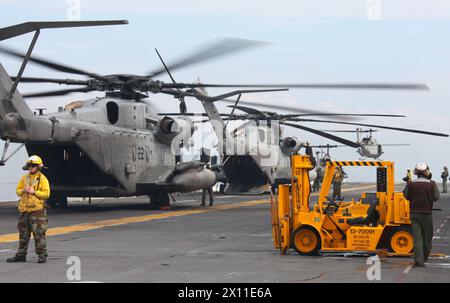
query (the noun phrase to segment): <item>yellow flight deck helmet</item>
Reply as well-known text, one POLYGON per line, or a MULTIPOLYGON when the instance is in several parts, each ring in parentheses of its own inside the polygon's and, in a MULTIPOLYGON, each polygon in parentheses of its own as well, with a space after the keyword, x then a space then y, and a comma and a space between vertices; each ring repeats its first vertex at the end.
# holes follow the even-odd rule
POLYGON ((38 156, 36 155, 32 155, 27 159, 26 164, 23 168, 26 169, 28 169, 29 165, 35 164, 33 165, 38 165, 39 168, 42 168, 44 166, 43 163, 42 159, 38 156))

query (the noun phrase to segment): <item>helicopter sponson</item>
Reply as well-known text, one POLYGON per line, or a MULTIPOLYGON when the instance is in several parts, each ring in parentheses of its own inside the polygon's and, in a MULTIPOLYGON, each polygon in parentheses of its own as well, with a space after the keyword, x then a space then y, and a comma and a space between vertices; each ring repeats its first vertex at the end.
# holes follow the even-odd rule
POLYGON ((298 152, 302 146, 303 143, 300 138, 293 136, 289 136, 291 137, 286 137, 281 140, 280 146, 283 152, 284 152, 287 154, 294 154, 298 152))
POLYGON ((184 140, 191 138, 195 130, 195 127, 192 120, 186 117, 181 117, 175 118, 166 116, 157 122, 157 131, 154 136, 161 141, 167 144, 174 143, 172 142, 180 143, 184 140))

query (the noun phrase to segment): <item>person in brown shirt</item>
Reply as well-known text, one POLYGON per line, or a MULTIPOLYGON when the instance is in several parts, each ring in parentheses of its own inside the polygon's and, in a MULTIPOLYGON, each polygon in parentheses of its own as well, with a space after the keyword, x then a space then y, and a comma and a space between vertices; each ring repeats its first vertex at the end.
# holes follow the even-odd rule
POLYGON ((416 266, 424 266, 424 264, 428 259, 431 252, 433 233, 433 226, 432 215, 433 203, 439 199, 440 193, 438 188, 435 182, 431 180, 431 173, 427 164, 423 163, 417 163, 414 172, 417 178, 407 184, 403 192, 405 197, 410 203, 410 212, 412 232, 414 237, 414 261, 416 266))

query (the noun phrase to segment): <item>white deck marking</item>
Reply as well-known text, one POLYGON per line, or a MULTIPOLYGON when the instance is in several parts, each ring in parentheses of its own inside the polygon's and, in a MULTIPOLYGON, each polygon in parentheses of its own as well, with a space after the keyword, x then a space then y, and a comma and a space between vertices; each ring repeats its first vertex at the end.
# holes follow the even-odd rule
POLYGON ((404 275, 408 274, 412 268, 414 266, 410 265, 407 267, 406 268, 403 272, 404 275))

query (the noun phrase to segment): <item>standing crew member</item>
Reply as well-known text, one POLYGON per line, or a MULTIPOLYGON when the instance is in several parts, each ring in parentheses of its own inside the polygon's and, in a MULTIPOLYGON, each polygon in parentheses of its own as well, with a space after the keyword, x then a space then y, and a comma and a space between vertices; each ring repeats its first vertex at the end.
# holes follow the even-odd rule
POLYGON ((205 206, 206 202, 206 193, 208 193, 209 197, 209 206, 213 206, 213 192, 212 187, 210 187, 202 189, 202 201, 201 206, 205 206))
POLYGON ((35 250, 38 257, 38 263, 46 263, 47 255, 46 233, 48 221, 46 213, 45 204, 50 195, 50 189, 48 180, 41 171, 43 164, 42 160, 39 156, 33 155, 28 159, 24 168, 30 171, 20 179, 17 187, 16 192, 20 199, 18 209, 20 213, 18 220, 19 242, 19 247, 15 256, 7 259, 7 262, 26 262, 26 256, 31 234, 32 232, 35 242, 35 250))
POLYGON ((344 173, 343 169, 339 166, 337 166, 334 173, 333 178, 333 199, 341 199, 341 187, 344 177, 344 173))
POLYGON ((417 179, 407 184, 404 190, 404 197, 410 201, 410 208, 412 231, 414 238, 414 261, 416 266, 424 266, 424 264, 428 259, 431 252, 433 233, 433 225, 432 216, 433 202, 438 200, 440 196, 436 183, 428 178, 431 174, 428 165, 424 163, 417 163, 414 172, 417 176, 417 179))
POLYGON ((413 176, 411 169, 407 169, 407 171, 406 175, 402 180, 408 183, 411 182, 412 182, 413 176))
MULTIPOLYGON (((211 185, 210 187, 204 188, 202 190, 202 201, 201 206, 205 206, 206 202, 206 193, 208 193, 209 197, 209 206, 213 206, 213 190, 211 185)), ((208 163, 206 166, 207 169, 210 169, 210 165, 208 163)))
POLYGON ((447 193, 447 182, 449 175, 448 170, 446 166, 444 166, 444 170, 441 175, 442 181, 442 186, 443 188, 442 193, 447 193))
POLYGON ((316 171, 317 175, 316 178, 313 183, 313 191, 316 192, 320 190, 322 181, 323 181, 323 171, 321 167, 319 166, 317 166, 316 171))

